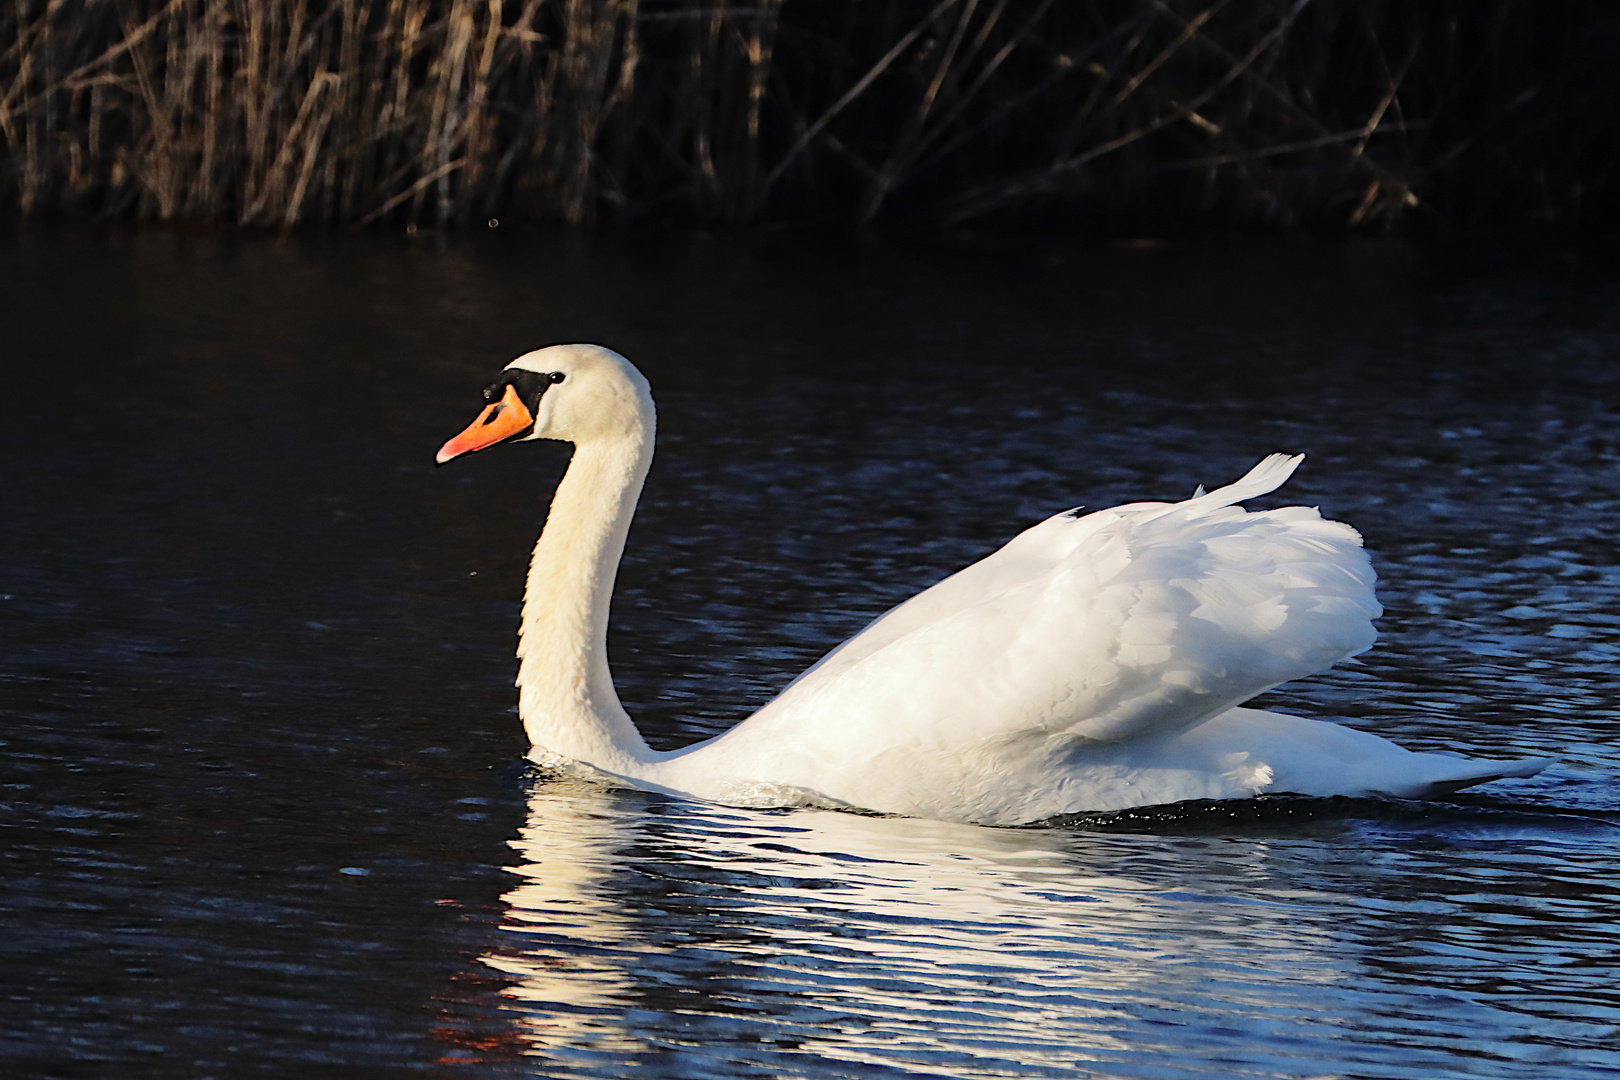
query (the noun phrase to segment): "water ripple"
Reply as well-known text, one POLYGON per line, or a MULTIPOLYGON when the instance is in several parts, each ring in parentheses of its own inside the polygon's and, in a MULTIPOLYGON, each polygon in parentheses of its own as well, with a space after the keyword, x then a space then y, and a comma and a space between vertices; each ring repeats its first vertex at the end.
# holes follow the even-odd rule
POLYGON ((1441 846, 1392 850, 1383 843, 1402 815, 1358 819, 1352 800, 1316 818, 1340 834, 1332 850, 1311 839, 1242 835, 1219 804, 1163 815, 1192 835, 1103 834, 1062 829, 999 830, 823 811, 776 813, 724 809, 536 779, 518 849, 523 883, 507 895, 516 942, 484 960, 509 976, 528 1051, 560 1075, 600 1075, 586 1048, 615 1047, 614 1068, 654 1076, 678 1050, 685 1075, 744 1076, 767 1060, 779 1075, 1200 1077, 1212 1067, 1271 1075, 1342 1074, 1351 1067, 1415 1077, 1450 1075, 1460 1054, 1487 1076, 1520 1076, 1523 1040, 1549 1046, 1546 1011, 1525 1004, 1550 994, 1582 1011, 1562 1014, 1555 1037, 1567 1062, 1603 1062, 1620 1003, 1593 951, 1620 948, 1620 933, 1581 914, 1612 900, 1613 887, 1568 875, 1562 882, 1542 876, 1553 857, 1532 847, 1477 866, 1478 844, 1533 843, 1535 837, 1614 844, 1620 830, 1605 822, 1536 814, 1451 811, 1426 824, 1441 846), (1409 988, 1424 987, 1419 1013, 1409 988))

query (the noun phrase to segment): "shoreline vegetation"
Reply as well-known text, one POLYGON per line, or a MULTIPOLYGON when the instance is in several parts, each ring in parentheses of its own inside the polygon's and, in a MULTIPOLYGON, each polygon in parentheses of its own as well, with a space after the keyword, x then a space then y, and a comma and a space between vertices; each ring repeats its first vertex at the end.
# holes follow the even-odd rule
POLYGON ((19 0, 0 12, 0 213, 233 224, 258 228, 482 225, 488 222, 739 223, 900 221, 942 226, 996 222, 1362 229, 1494 225, 1611 228, 1620 220, 1620 11, 1598 0, 1373 0, 447 0, 19 0))

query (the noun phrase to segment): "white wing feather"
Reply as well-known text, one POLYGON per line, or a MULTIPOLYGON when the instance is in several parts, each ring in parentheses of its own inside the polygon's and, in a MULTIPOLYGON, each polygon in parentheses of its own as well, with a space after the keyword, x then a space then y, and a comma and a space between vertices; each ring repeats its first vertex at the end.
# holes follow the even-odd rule
POLYGON ((1079 517, 1062 513, 1024 532, 998 551, 891 610, 820 661, 746 723, 706 745, 710 756, 773 761, 778 774, 802 772, 806 779, 861 766, 901 769, 920 781, 932 761, 955 761, 961 785, 973 785, 975 759, 1004 782, 1008 756, 1027 757, 1032 742, 1118 744, 1179 734, 1282 682, 1314 673, 1372 646, 1379 607, 1373 595, 1375 575, 1355 530, 1302 506, 1250 513, 1235 504, 1271 491, 1285 481, 1303 458, 1272 454, 1236 483, 1179 503, 1135 503, 1079 517))

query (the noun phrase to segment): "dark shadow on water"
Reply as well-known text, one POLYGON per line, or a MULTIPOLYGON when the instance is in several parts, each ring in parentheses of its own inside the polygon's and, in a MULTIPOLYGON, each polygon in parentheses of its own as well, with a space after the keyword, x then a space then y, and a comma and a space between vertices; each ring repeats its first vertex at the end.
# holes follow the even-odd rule
POLYGON ((1291 837, 1327 837, 1349 826, 1373 826, 1411 833, 1532 829, 1556 833, 1585 833, 1596 839, 1620 840, 1620 815, 1522 805, 1510 800, 1483 795, 1428 801, 1338 797, 1323 798, 1278 794, 1239 800, 1197 800, 1109 813, 1065 815, 1023 827, 1072 829, 1092 832, 1198 836, 1291 837))

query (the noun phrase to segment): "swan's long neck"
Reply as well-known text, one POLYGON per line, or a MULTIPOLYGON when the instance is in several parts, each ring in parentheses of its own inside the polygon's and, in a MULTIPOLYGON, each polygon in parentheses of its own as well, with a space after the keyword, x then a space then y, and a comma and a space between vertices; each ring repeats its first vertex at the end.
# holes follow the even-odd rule
POLYGON ((529 566, 520 629, 519 712, 534 746, 617 773, 630 772, 653 755, 616 696, 607 658, 606 641, 612 590, 634 510, 652 458, 653 422, 650 416, 623 438, 578 443, 566 474, 557 489, 529 566))

